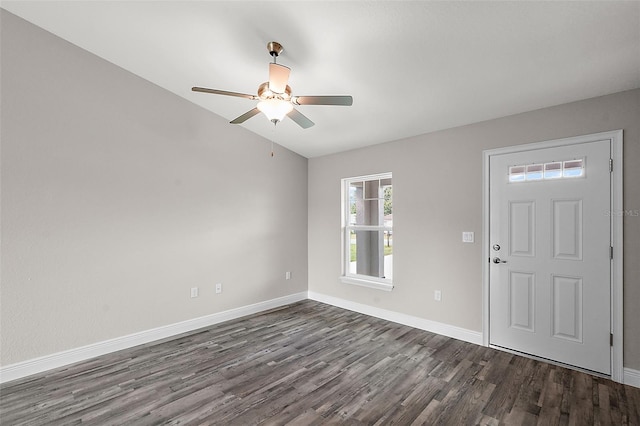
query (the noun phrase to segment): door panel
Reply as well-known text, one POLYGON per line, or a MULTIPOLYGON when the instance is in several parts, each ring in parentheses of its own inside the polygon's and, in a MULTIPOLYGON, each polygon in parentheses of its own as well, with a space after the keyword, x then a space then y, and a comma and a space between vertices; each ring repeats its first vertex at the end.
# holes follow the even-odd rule
POLYGON ((553 255, 554 259, 563 260, 582 260, 582 234, 583 230, 582 217, 582 199, 574 199, 572 200, 552 200, 552 227, 553 255))
POLYGON ((509 247, 511 256, 527 256, 531 257, 535 256, 535 201, 509 201, 509 230, 510 242, 509 247))
POLYGON ((510 271, 509 283, 510 303, 509 311, 510 317, 510 327, 532 332, 536 331, 534 318, 535 312, 535 275, 531 273, 527 273, 510 271))
POLYGON ((583 283, 582 278, 578 277, 569 277, 554 275, 552 278, 553 300, 552 298, 553 310, 553 337, 570 340, 574 342, 582 343, 583 313, 583 293, 582 295, 583 283))
POLYGON ((490 156, 490 246, 499 245, 499 249, 493 249, 489 274, 489 300, 490 344, 603 373, 610 374, 610 256, 610 217, 605 214, 610 208, 610 140, 490 156), (510 178, 509 171, 522 170, 524 165, 525 177, 510 178), (557 164, 566 164, 567 175, 559 174, 557 164), (572 177, 581 171, 570 167, 582 162, 582 176, 572 177), (549 178, 543 178, 548 164, 549 178))

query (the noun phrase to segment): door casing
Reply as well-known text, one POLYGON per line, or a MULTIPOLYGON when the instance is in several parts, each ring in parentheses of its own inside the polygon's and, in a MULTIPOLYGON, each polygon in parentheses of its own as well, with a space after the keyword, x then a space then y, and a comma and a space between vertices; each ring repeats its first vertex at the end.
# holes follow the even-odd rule
POLYGON ((622 384, 624 375, 623 368, 623 215, 614 213, 623 211, 623 130, 605 132, 507 147, 488 150, 483 150, 483 227, 482 231, 483 275, 483 329, 482 333, 483 345, 490 346, 489 339, 489 311, 490 307, 489 298, 489 261, 490 254, 489 225, 490 221, 489 200, 490 188, 489 163, 491 156, 539 149, 550 148, 586 143, 609 139, 611 143, 611 157, 613 161, 613 169, 611 177, 611 240, 611 244, 613 248, 613 257, 611 271, 611 332, 613 336, 613 344, 611 348, 611 379, 622 384))

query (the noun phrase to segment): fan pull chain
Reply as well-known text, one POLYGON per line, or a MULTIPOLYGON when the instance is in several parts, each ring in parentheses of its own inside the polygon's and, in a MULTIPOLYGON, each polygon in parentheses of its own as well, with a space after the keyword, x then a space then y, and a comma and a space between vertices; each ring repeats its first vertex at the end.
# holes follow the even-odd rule
POLYGON ((274 157, 274 143, 275 142, 271 141, 271 152, 270 156, 273 157, 274 157))

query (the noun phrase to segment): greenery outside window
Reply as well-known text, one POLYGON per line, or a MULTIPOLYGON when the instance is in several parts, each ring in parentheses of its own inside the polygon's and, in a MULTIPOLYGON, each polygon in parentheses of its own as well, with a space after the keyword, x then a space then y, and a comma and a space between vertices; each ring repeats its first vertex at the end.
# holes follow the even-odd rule
POLYGON ((343 282, 390 291, 393 287, 393 190, 391 173, 381 174, 342 179, 343 204, 343 274, 341 278, 343 282))

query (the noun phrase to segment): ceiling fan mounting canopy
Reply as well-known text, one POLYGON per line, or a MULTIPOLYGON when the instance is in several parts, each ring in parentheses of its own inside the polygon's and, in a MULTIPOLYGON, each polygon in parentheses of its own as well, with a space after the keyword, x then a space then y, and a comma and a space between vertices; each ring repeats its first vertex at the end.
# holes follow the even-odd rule
POLYGON ((279 42, 272 41, 267 44, 267 48, 274 61, 269 64, 269 80, 258 87, 257 96, 248 94, 198 87, 192 87, 192 91, 245 98, 260 101, 256 107, 231 121, 232 124, 240 124, 252 117, 262 112, 275 124, 282 120, 287 116, 303 128, 311 127, 315 124, 300 112, 293 108, 294 105, 319 105, 352 106, 353 98, 349 95, 323 96, 292 96, 292 90, 288 83, 291 68, 276 63, 276 58, 285 50, 279 42))
POLYGON ((267 43, 267 48, 271 56, 275 58, 276 57, 280 55, 283 51, 284 50, 283 46, 279 43, 274 41, 270 41, 272 42, 267 43))

